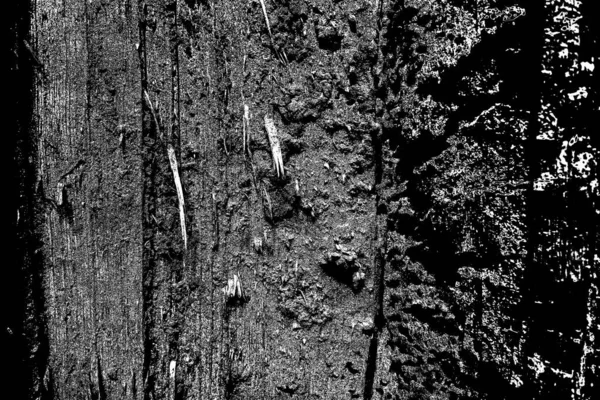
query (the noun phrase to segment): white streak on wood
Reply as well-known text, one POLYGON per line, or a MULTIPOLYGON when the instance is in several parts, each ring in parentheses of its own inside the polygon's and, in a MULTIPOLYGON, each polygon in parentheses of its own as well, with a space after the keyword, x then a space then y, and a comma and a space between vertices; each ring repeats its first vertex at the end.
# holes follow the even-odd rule
POLYGON ((270 38, 272 41, 272 36, 269 19, 268 16, 265 3, 264 0, 260 0, 261 5, 263 12, 265 20, 265 21, 270 38))
POLYGON ((243 153, 246 154, 246 151, 250 157, 251 156, 250 147, 250 117, 249 108, 245 103, 244 106, 244 110, 243 123, 242 128, 243 126, 243 153))
POLYGON ((236 296, 241 299, 242 297, 241 284, 239 280, 237 275, 234 275, 234 296, 236 296))
POLYGON ((144 89, 144 95, 147 102, 152 115, 156 125, 156 129, 160 132, 160 137, 162 137, 162 133, 160 130, 160 125, 156 113, 149 96, 148 92, 144 89))
POLYGON ((281 150, 276 128, 274 123, 272 119, 266 114, 264 118, 265 125, 265 129, 267 133, 272 153, 274 164, 275 169, 278 177, 285 175, 281 150))
POLYGON ((244 298, 244 294, 241 281, 235 273, 232 279, 228 279, 227 286, 222 289, 222 291, 226 296, 228 298, 235 298, 242 299, 244 298))
POLYGON ((171 397, 170 395, 171 400, 174 400, 176 395, 176 386, 175 382, 176 370, 177 363, 175 360, 171 360, 169 366, 169 373, 171 390, 170 391, 171 397))
POLYGON ((187 250, 187 237, 185 219, 185 206, 182 186, 179 174, 175 151, 172 145, 169 144, 167 148, 168 156, 170 165, 173 175, 175 183, 179 204, 179 210, 182 236, 184 243, 184 249, 187 250))
POLYGON ((173 380, 175 378, 176 366, 176 362, 177 361, 173 360, 170 363, 169 370, 170 378, 173 380))
MULTIPOLYGON (((266 189, 263 186, 263 192, 268 206, 271 219, 273 219, 272 206, 271 202, 270 197, 266 189)), ((265 244, 266 242, 266 232, 265 234, 265 244)))
POLYGON ((58 182, 57 185, 56 202, 58 206, 61 206, 63 203, 63 189, 64 185, 63 182, 58 182))

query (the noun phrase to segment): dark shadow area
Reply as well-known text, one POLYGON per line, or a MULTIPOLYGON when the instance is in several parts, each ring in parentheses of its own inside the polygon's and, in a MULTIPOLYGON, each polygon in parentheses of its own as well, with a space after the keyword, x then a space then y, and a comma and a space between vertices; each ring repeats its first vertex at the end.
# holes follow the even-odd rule
POLYGON ((8 367, 3 377, 11 389, 13 398, 31 398, 50 399, 53 394, 51 371, 47 370, 49 350, 46 321, 46 310, 44 288, 44 255, 42 251, 41 232, 43 209, 40 199, 36 197, 37 163, 37 142, 34 113, 36 73, 34 64, 37 60, 30 43, 30 23, 32 12, 31 1, 22 1, 8 6, 2 14, 1 26, 5 40, 2 49, 2 73, 15 90, 7 97, 8 101, 3 110, 7 142, 3 149, 4 160, 8 160, 8 205, 2 208, 2 224, 6 237, 7 264, 3 268, 0 276, 3 310, 0 340, 3 350, 4 364, 8 367))

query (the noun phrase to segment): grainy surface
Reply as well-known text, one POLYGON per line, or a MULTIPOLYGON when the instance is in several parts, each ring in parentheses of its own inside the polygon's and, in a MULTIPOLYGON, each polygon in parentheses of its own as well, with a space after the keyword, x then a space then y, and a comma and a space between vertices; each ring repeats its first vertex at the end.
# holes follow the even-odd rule
POLYGON ((2 340, 24 399, 346 399, 600 399, 598 295, 599 241, 598 126, 598 8, 593 1, 264 0, 31 0, 6 16, 6 74, 20 86, 8 110, 11 205, 6 212, 14 261, 6 273, 3 303, 16 302, 2 326, 2 340))

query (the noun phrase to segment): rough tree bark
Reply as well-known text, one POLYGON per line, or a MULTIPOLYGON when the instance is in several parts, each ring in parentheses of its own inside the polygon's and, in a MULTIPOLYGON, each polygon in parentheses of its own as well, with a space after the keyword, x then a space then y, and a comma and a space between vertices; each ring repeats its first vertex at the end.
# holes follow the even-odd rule
MULTIPOLYGON (((556 48, 571 26, 553 6, 573 1, 504 2, 411 0, 349 1, 118 0, 62 1, 36 1, 31 21, 35 35, 29 37, 29 11, 25 6, 4 25, 12 43, 6 58, 9 75, 23 87, 10 105, 12 204, 7 214, 20 267, 8 270, 7 281, 20 305, 1 329, 15 363, 34 353, 34 364, 23 362, 13 371, 30 390, 30 397, 104 399, 434 398, 453 399, 535 398, 579 388, 580 398, 591 398, 592 369, 597 368, 597 221, 551 192, 577 197, 579 191, 539 191, 540 177, 562 152, 558 141, 538 141, 550 111, 559 114, 561 139, 570 140, 579 128, 593 131, 570 117, 581 110, 568 102, 573 84, 556 78, 568 70, 556 48), (572 306, 572 327, 557 327, 547 317, 557 311, 552 301, 572 306), (589 269, 566 250, 586 249, 589 269), (568 222, 575 219, 585 224, 585 234, 568 222), (526 168, 531 178, 528 193, 523 192, 526 168), (558 277, 571 274, 582 279, 565 283, 558 277), (544 30, 565 26, 558 36, 544 30)), ((592 38, 580 49, 595 47, 589 2, 582 12, 592 38)), ((590 89, 586 112, 597 113, 597 91, 590 89)), ((579 165, 577 151, 567 148, 568 165, 579 165)), ((590 82, 600 75, 585 62, 590 82)), ((586 212, 598 207, 593 199, 586 212)))

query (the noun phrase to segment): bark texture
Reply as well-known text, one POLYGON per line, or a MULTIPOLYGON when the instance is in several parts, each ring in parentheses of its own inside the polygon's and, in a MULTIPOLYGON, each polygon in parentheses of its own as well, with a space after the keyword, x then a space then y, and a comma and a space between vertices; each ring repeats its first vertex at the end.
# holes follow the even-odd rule
POLYGON ((598 290, 598 111, 599 41, 593 1, 562 0, 516 1, 353 0, 345 1, 287 0, 37 0, 7 16, 6 74, 21 87, 9 106, 11 203, 7 216, 14 262, 7 271, 4 302, 16 297, 19 309, 9 312, 1 331, 25 397, 55 399, 267 399, 274 398, 491 399, 527 398, 594 399, 599 391, 598 290))

